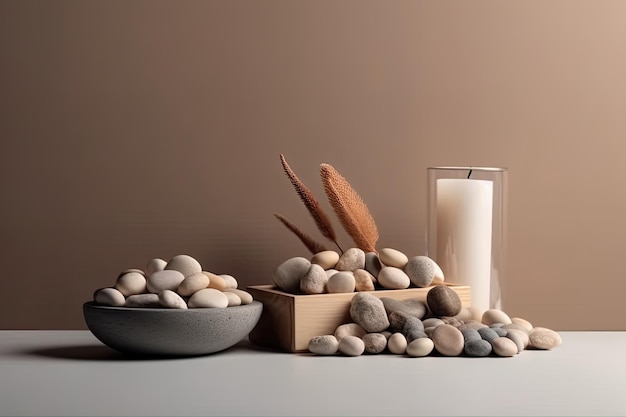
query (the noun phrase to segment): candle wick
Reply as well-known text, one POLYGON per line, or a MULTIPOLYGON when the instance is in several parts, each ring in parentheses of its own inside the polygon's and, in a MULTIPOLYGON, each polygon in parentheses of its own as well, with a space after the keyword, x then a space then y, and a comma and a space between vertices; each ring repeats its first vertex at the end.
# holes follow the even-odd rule
POLYGON ((473 170, 470 168, 467 178, 468 179, 469 179, 471 175, 473 170))

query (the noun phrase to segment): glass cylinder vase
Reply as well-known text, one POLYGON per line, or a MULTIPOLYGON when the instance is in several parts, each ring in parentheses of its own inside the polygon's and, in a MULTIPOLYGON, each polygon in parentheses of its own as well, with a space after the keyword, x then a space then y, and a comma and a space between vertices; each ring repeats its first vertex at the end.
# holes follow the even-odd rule
POLYGON ((429 167, 427 171, 427 203, 427 230, 426 239, 427 255, 440 265, 447 283, 469 286, 471 291, 471 310, 475 319, 479 319, 487 309, 502 309, 500 284, 503 280, 506 254, 507 182, 507 168, 473 167, 429 167))

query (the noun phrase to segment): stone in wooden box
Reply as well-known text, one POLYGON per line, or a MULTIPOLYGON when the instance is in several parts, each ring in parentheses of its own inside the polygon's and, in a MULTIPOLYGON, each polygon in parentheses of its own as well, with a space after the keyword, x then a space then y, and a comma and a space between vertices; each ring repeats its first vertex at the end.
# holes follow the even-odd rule
MULTIPOLYGON (((290 352, 302 352, 308 350, 308 344, 311 338, 320 335, 332 334, 339 325, 352 321, 349 314, 349 309, 352 299, 358 292, 309 295, 295 295, 282 291, 271 285, 247 286, 248 291, 253 295, 254 299, 262 302, 264 307, 260 320, 249 336, 251 342, 258 345, 275 348, 290 352)), ((416 298, 425 302, 427 292, 433 287, 393 290, 381 290, 369 291, 372 295, 400 300, 416 298)), ((461 299, 463 307, 470 307, 470 287, 451 284, 445 284, 457 292, 461 299)))

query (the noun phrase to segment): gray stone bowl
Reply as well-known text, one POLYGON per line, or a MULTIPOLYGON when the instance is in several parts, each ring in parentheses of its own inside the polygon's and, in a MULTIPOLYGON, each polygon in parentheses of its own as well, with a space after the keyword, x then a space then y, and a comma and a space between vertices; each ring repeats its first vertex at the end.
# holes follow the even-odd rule
POLYGON ((138 355, 167 356, 189 356, 210 354, 224 350, 243 340, 251 331, 259 320, 263 306, 260 301, 254 301, 250 304, 223 308, 175 309, 113 307, 98 305, 93 302, 86 302, 83 306, 84 319, 89 329, 97 339, 111 348, 123 353, 138 355))

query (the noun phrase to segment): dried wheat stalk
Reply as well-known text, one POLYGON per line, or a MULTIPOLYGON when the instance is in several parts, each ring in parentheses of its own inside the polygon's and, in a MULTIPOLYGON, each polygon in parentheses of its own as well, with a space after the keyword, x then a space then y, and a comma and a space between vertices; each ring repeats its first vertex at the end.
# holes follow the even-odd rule
POLYGON ((347 181, 346 179, 337 172, 335 168, 328 164, 321 164, 320 169, 323 185, 329 201, 347 233, 351 236, 357 246, 365 252, 377 252, 375 246, 379 236, 378 230, 374 220, 369 210, 363 200, 347 181))
POLYGON ((283 154, 280 154, 281 163, 285 172, 300 198, 310 213, 322 235, 334 242, 341 251, 341 247, 339 246, 335 232, 329 219, 312 193, 302 182, 288 164, 283 154))
POLYGON ((324 246, 316 241, 292 223, 292 222, 282 215, 274 212, 275 217, 283 223, 288 229, 294 233, 311 252, 313 254, 323 251, 327 250, 324 246))

